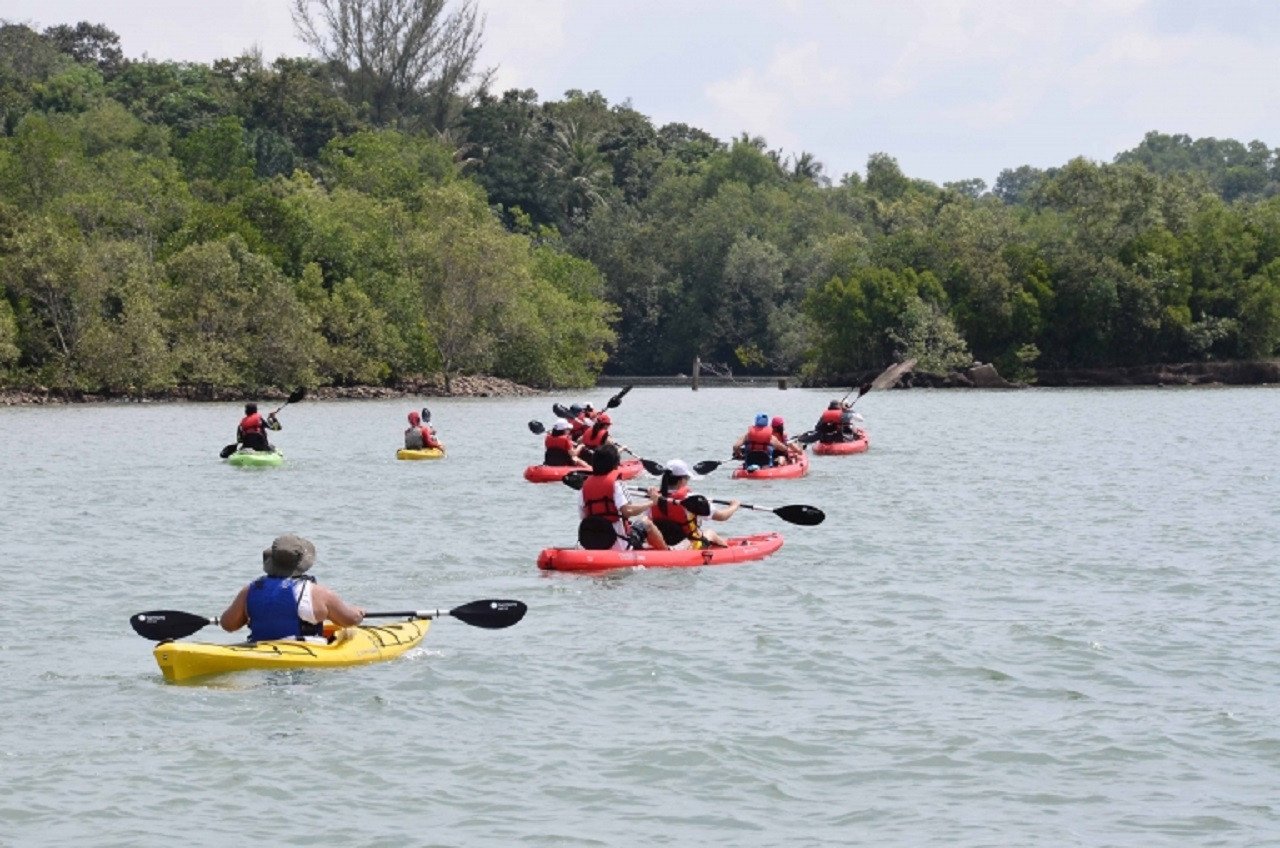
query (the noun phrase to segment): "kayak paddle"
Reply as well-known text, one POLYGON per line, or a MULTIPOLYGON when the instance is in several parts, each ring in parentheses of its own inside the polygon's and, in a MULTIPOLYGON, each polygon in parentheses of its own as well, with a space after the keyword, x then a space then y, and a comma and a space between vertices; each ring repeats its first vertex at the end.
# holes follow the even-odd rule
MULTIPOLYGON (((883 389, 891 386, 897 382, 903 374, 913 369, 917 361, 913 358, 905 361, 889 366, 870 382, 862 384, 858 389, 858 396, 854 399, 853 403, 873 389, 883 389)), ((854 391, 850 389, 841 400, 841 404, 854 391)))
MULTIPOLYGON (((825 519, 825 513, 817 507, 799 504, 774 508, 739 502, 740 508, 773 513, 784 520, 802 526, 814 526, 822 523, 825 519)), ((731 502, 719 499, 708 499, 701 495, 694 494, 680 502, 692 512, 701 516, 710 515, 710 503, 726 505, 731 502)), ((567 474, 562 478, 562 483, 576 490, 580 490, 587 476, 586 472, 575 471, 567 474)), ((634 487, 628 487, 630 491, 647 494, 647 490, 634 487)))
MULTIPOLYGON (((739 507, 750 510, 771 512, 789 523, 805 526, 815 526, 825 521, 825 512, 814 506, 798 504, 774 508, 738 502, 739 507)), ((730 505, 730 501, 718 499, 708 499, 701 495, 694 494, 683 500, 682 505, 695 514, 705 516, 711 514, 710 504, 730 505)), ((643 493, 645 490, 632 488, 631 490, 643 493)))
MULTIPOLYGON (((274 416, 286 406, 290 404, 299 402, 306 397, 307 391, 306 387, 300 387, 290 394, 283 404, 269 415, 274 416)), ((219 455, 221 459, 226 459, 236 452, 239 446, 238 442, 224 446, 219 455)))
MULTIPOLYGON (((527 611, 527 605, 517 600, 490 600, 474 601, 447 611, 429 610, 382 612, 365 612, 365 618, 408 618, 432 620, 444 616, 451 616, 470 625, 487 629, 502 629, 518 623, 527 611)), ((170 641, 192 635, 210 624, 217 624, 219 620, 181 611, 159 610, 139 613, 131 617, 130 624, 138 635, 154 641, 170 641)))
MULTIPOLYGON (((614 409, 620 406, 622 400, 625 395, 630 392, 633 386, 628 385, 623 387, 620 391, 608 399, 605 405, 604 409, 614 409)), ((558 403, 553 403, 552 410, 557 417, 569 419, 573 417, 568 407, 558 403)))

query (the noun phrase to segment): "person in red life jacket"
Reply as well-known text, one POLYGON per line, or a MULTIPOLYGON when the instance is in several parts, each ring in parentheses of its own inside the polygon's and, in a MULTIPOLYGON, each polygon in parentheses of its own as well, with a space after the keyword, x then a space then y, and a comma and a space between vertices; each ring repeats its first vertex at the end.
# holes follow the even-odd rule
POLYGON ((591 468, 589 464, 580 457, 580 447, 574 443, 569 434, 571 429, 570 424, 566 419, 560 418, 554 422, 550 431, 544 440, 544 457, 543 464, 549 466, 577 466, 583 468, 591 468))
POLYGON ((218 619, 219 626, 230 633, 249 625, 249 641, 323 638, 323 625, 326 620, 343 627, 359 625, 364 619, 364 608, 347 604, 332 590, 316 582, 314 576, 305 575, 316 559, 315 546, 309 541, 291 533, 276 538, 263 553, 263 575, 243 587, 218 619))
POLYGON ((579 442, 584 434, 591 425, 591 421, 586 418, 584 414, 584 406, 575 403, 569 407, 569 411, 570 435, 574 442, 579 442))
MULTIPOLYGON (((688 486, 691 473, 689 466, 682 460, 674 459, 667 463, 660 487, 658 499, 648 514, 652 524, 657 527, 668 547, 674 549, 700 549, 711 546, 724 547, 728 544, 715 531, 702 527, 700 516, 681 503, 692 495, 688 486)), ((710 512, 708 517, 717 521, 728 520, 738 509, 741 503, 735 499, 726 506, 710 512)))
POLYGON ((404 432, 404 445, 406 449, 412 450, 435 449, 444 450, 444 445, 439 441, 434 429, 427 424, 422 424, 420 412, 412 411, 408 415, 409 427, 404 432))
POLYGON ((799 453, 777 438, 773 433, 768 414, 761 412, 755 417, 754 424, 733 446, 735 456, 741 455, 745 466, 768 467, 775 464, 777 460, 785 457, 794 458, 799 453))
POLYGON ((661 532, 651 522, 639 517, 649 510, 657 498, 658 490, 650 486, 647 500, 632 503, 619 476, 620 458, 616 445, 607 444, 595 451, 592 460, 592 472, 585 480, 578 494, 579 522, 579 542, 585 549, 616 550, 640 549, 647 540, 651 548, 667 549, 661 532))
POLYGON ((611 424, 611 417, 606 413, 600 413, 589 428, 581 435, 580 442, 583 457, 589 461, 592 455, 600 448, 607 444, 615 445, 620 452, 630 452, 627 448, 611 438, 609 431, 611 424))
POLYGON ((257 404, 252 402, 246 404, 244 408, 245 415, 238 424, 236 441, 243 448, 259 451, 272 451, 276 449, 268 441, 267 430, 280 431, 282 428, 274 413, 270 413, 265 419, 258 413, 257 404))
POLYGON ((824 443, 830 443, 844 441, 843 430, 843 418, 845 411, 840 401, 832 400, 825 411, 821 415, 814 429, 818 433, 820 441, 824 443))
MULTIPOLYGON (((790 448, 791 446, 785 431, 785 420, 780 416, 774 416, 771 421, 771 428, 775 437, 790 448)), ((795 459, 789 450, 786 455, 778 458, 778 464, 788 464, 795 459)))

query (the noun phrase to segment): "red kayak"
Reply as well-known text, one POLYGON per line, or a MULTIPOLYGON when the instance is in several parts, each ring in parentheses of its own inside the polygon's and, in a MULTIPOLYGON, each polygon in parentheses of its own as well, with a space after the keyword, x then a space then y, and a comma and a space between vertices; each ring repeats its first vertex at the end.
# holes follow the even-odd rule
POLYGON ((733 471, 732 479, 771 479, 798 478, 806 475, 809 468, 809 459, 807 453, 802 452, 796 462, 788 464, 757 468, 749 471, 749 467, 739 467, 733 471))
POLYGON ((867 451, 869 447, 869 437, 865 430, 855 430, 856 438, 851 441, 836 442, 828 443, 819 442, 813 445, 814 454, 825 455, 842 455, 859 453, 867 451))
POLYGON ((733 563, 761 559, 770 555, 783 545, 782 535, 776 533, 766 533, 727 539, 727 547, 716 547, 697 550, 586 550, 579 548, 551 548, 542 550, 537 561, 538 568, 544 570, 587 572, 596 572, 619 568, 636 567, 654 568, 689 567, 733 563))
MULTIPOLYGON (((524 472, 524 477, 528 482, 537 483, 560 482, 569 472, 578 471, 590 473, 590 469, 577 466, 555 466, 538 465, 527 467, 524 472)), ((626 460, 619 465, 621 479, 631 479, 643 473, 645 469, 640 460, 626 460)))

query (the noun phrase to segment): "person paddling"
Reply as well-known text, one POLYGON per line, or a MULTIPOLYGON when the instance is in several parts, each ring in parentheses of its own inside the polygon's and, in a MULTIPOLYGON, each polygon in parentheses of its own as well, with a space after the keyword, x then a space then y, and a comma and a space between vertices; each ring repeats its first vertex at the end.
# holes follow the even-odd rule
POLYGON ((814 428, 818 435, 821 442, 830 443, 845 441, 844 428, 845 410, 839 400, 832 400, 823 412, 814 428))
POLYGON ((586 478, 578 493, 579 525, 579 541, 583 548, 602 550, 624 550, 642 548, 646 540, 652 548, 663 549, 667 547, 661 532, 650 522, 638 517, 649 510, 657 499, 658 489, 651 487, 648 491, 648 500, 631 503, 621 481, 619 472, 620 456, 616 445, 606 444, 594 452, 591 462, 592 472, 586 478))
POLYGON ((408 415, 409 427, 404 432, 404 448, 410 450, 436 449, 443 450, 445 446, 439 441, 434 429, 428 424, 422 423, 420 413, 412 410, 408 415))
POLYGON ((627 448, 614 440, 610 434, 611 418, 607 412, 602 412, 596 417, 591 425, 582 435, 580 441, 583 457, 589 461, 591 456, 600 448, 607 444, 612 444, 621 452, 628 452, 627 448))
POLYGON ((741 455, 745 467, 755 466, 762 468, 774 465, 777 458, 790 457, 798 453, 775 436, 770 425, 770 417, 761 411, 754 419, 754 424, 733 446, 735 456, 741 455))
POLYGON ((276 538, 263 553, 263 575, 243 587, 218 619, 218 624, 228 632, 234 632, 247 624, 250 628, 249 641, 324 638, 323 625, 326 619, 342 627, 359 625, 366 614, 362 607, 349 605, 330 589, 317 583, 314 577, 306 574, 316 560, 315 547, 310 541, 294 534, 286 534, 276 538))
POLYGON ((270 452, 276 450, 268 441, 267 430, 280 431, 282 428, 273 411, 265 419, 260 414, 256 403, 250 402, 245 405, 244 410, 245 415, 238 424, 236 439, 238 444, 243 448, 266 452, 270 452))
MULTIPOLYGON (((665 467, 658 498, 649 513, 653 525, 657 527, 668 547, 674 549, 700 549, 711 546, 724 547, 728 544, 715 531, 702 527, 701 518, 681 502, 692 496, 688 485, 692 471, 682 459, 672 459, 665 467)), ((708 517, 717 521, 728 520, 738 509, 741 503, 735 499, 726 506, 711 512, 708 517)))
POLYGON ((569 407, 569 414, 568 420, 570 424, 570 436, 574 442, 580 442, 583 435, 591 425, 591 421, 587 419, 584 413, 583 405, 575 403, 569 407))
POLYGON ((544 440, 544 457, 543 464, 547 466, 577 466, 585 469, 592 467, 580 457, 580 447, 574 443, 569 434, 571 427, 570 423, 566 419, 560 418, 553 423, 551 430, 544 440))

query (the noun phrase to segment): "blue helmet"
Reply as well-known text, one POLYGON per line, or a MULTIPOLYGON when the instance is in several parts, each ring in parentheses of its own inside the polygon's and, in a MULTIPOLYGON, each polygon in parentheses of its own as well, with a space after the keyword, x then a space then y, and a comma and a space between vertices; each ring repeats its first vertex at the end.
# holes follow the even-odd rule
POLYGON ((767 413, 761 412, 756 415, 755 420, 755 426, 760 427, 769 426, 770 420, 767 413))

